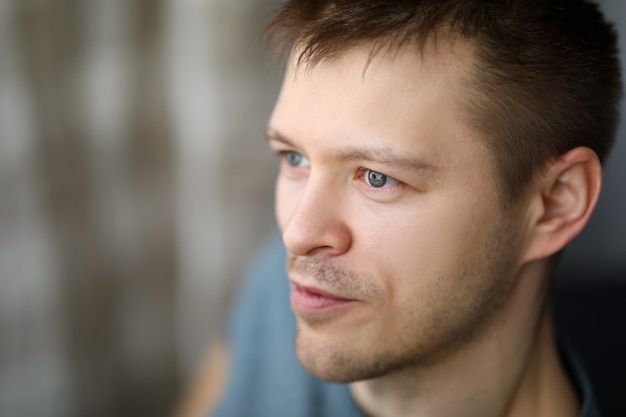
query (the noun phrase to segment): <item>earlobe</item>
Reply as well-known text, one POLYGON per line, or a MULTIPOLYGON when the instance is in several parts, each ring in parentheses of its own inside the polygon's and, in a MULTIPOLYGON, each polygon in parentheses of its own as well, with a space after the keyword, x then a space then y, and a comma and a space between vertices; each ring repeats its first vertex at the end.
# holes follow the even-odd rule
POLYGON ((551 162, 540 179, 537 198, 540 199, 541 211, 532 225, 532 241, 527 254, 527 260, 536 260, 548 257, 563 249, 584 228, 595 209, 599 197, 601 186, 601 164, 595 152, 585 147, 577 147, 551 162))

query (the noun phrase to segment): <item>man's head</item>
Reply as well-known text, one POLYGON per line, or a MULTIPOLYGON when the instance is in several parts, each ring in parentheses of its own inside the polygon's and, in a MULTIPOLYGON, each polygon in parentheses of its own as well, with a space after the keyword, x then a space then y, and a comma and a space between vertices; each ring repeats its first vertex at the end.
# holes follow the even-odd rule
POLYGON ((288 271, 293 285, 292 303, 298 319, 297 353, 305 368, 325 379, 346 382, 372 378, 412 366, 423 367, 438 363, 482 338, 499 337, 513 319, 536 320, 543 306, 550 256, 562 249, 585 225, 596 203, 600 186, 600 160, 612 141, 620 76, 615 55, 615 38, 594 7, 582 2, 492 1, 432 1, 291 1, 270 28, 270 35, 293 48, 282 91, 267 130, 271 145, 283 158, 277 186, 277 216, 289 254, 288 271))
POLYGON ((463 115, 469 125, 481 133, 491 150, 504 201, 511 204, 520 193, 534 172, 548 160, 578 146, 590 147, 603 161, 613 143, 618 117, 618 102, 621 92, 615 32, 605 21, 596 4, 580 0, 518 0, 514 1, 452 0, 391 1, 383 0, 359 1, 304 0, 287 2, 279 15, 270 25, 267 33, 273 47, 280 50, 295 48, 292 59, 302 66, 314 66, 322 62, 331 62, 356 45, 366 48, 372 57, 381 52, 394 52, 404 48, 420 51, 430 42, 464 41, 477 60, 465 87, 463 115))

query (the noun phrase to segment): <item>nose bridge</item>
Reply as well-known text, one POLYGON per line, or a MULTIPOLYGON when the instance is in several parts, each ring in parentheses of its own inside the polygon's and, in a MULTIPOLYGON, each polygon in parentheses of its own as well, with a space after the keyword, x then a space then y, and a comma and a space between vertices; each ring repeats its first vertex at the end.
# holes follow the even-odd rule
POLYGON ((284 227, 283 237, 288 250, 296 255, 305 255, 325 251, 331 255, 337 255, 346 251, 350 245, 350 233, 347 225, 344 220, 342 207, 344 200, 340 187, 333 179, 322 175, 317 175, 312 171, 302 194, 299 200, 284 227))

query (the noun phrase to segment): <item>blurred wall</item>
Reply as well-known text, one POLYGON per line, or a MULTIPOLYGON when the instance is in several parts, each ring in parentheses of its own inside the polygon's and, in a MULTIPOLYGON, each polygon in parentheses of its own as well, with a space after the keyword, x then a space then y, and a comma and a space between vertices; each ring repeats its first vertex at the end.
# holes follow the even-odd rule
POLYGON ((107 416, 168 415, 218 323, 250 249, 273 225, 271 202, 274 162, 263 137, 263 128, 277 90, 279 73, 267 70, 258 36, 273 6, 249 0, 1 0, 0 9, 0 416, 107 416))
MULTIPOLYGON (((263 130, 278 91, 281 70, 269 67, 258 36, 276 4, 270 1, 238 0, 1 0, 0 9, 0 416, 168 416, 183 386, 223 318, 248 255, 263 236, 275 228, 272 209, 275 162, 263 139, 263 130)), ((580 271, 626 270, 626 195, 623 182, 626 177, 626 127, 622 122, 618 144, 606 170, 605 193, 590 226, 566 255, 565 272, 584 280, 580 271)), ((608 18, 619 21, 622 45, 626 45, 626 2, 604 0, 608 18)))

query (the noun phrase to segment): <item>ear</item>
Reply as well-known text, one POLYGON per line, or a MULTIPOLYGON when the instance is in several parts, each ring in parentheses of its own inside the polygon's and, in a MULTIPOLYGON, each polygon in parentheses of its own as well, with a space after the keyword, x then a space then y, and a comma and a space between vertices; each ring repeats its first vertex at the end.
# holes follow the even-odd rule
POLYGON ((564 248, 584 228, 595 209, 601 189, 602 175, 601 163, 594 151, 585 147, 578 147, 549 162, 545 171, 541 173, 537 185, 533 188, 532 205, 535 209, 531 218, 531 227, 526 256, 527 261, 536 260, 549 257, 564 248))

